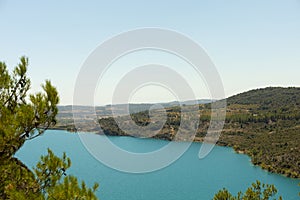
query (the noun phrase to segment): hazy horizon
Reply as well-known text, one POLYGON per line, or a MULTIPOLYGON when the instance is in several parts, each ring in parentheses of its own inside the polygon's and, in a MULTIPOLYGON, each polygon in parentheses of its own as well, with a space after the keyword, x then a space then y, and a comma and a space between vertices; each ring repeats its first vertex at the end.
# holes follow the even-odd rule
MULTIPOLYGON (((226 97, 253 89, 274 86, 287 87, 291 86, 300 87, 300 59, 300 2, 296 0, 286 1, 254 1, 248 2, 226 1, 191 1, 187 2, 173 1, 158 1, 144 2, 136 1, 126 2, 112 1, 108 2, 96 1, 85 2, 61 1, 38 2, 30 1, 19 2, 4 0, 0 2, 1 43, 0 60, 6 62, 10 72, 24 54, 29 57, 29 65, 28 74, 32 81, 32 92, 36 92, 41 90, 40 84, 49 78, 58 89, 62 105, 72 105, 74 88, 78 74, 83 64, 91 52, 102 43, 112 37, 126 31, 147 27, 154 27, 176 31, 190 38, 196 42, 204 49, 215 65, 222 80, 226 97)), ((162 53, 147 51, 142 53, 136 53, 125 58, 117 61, 108 73, 105 84, 105 90, 101 91, 104 95, 99 96, 96 90, 95 100, 101 98, 100 104, 110 104, 115 84, 124 74, 133 67, 144 63, 161 63, 172 67, 188 77, 191 87, 196 90, 196 99, 210 99, 209 92, 205 87, 205 81, 198 79, 188 70, 188 66, 177 57, 162 53)), ((143 102, 167 102, 177 100, 170 92, 151 87, 135 93, 130 101, 143 102)))
MULTIPOLYGON (((155 101, 151 102, 133 102, 125 103, 127 102, 122 103, 112 104, 105 104, 99 105, 101 104, 89 105, 82 105, 64 104, 60 104, 57 106, 81 106, 92 107, 94 106, 101 107, 113 105, 117 105, 132 104, 164 104, 176 102, 181 102, 198 101, 211 101, 222 100, 220 99, 213 99, 205 98, 202 98, 198 99, 189 99, 181 101, 174 100, 168 101, 163 101, 159 102, 155 101)), ((257 89, 262 89, 272 87, 274 88, 277 87, 285 88, 294 87, 298 88, 300 86, 264 86, 266 87, 262 87, 254 88, 240 92, 227 96, 226 97, 226 98, 246 92, 257 89)))

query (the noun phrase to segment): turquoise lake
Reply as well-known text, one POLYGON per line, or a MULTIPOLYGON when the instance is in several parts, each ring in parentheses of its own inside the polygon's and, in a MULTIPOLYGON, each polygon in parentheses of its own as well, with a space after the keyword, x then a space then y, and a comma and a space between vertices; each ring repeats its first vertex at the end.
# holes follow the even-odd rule
MULTIPOLYGON (((293 179, 278 175, 266 172, 258 167, 252 165, 248 156, 235 153, 232 148, 222 147, 216 146, 208 156, 200 160, 198 154, 201 143, 193 143, 187 151, 175 162, 166 168, 153 172, 142 174, 132 174, 117 171, 106 166, 92 156, 85 148, 77 134, 64 131, 49 130, 42 136, 28 142, 17 152, 16 156, 28 166, 31 168, 37 163, 41 155, 45 155, 49 146, 57 155, 61 156, 65 151, 72 161, 72 167, 66 172, 76 176, 91 186, 94 182, 98 182, 100 186, 97 192, 98 197, 102 200, 201 200, 212 199, 216 192, 224 187, 235 194, 239 191, 244 191, 253 182, 259 180, 265 183, 274 184, 278 190, 278 192, 285 200, 300 200, 298 195, 300 188, 298 185, 300 179, 293 179)), ((129 137, 110 137, 111 141, 121 147, 130 151, 139 152, 152 151, 168 144, 168 141, 149 139, 140 139, 129 137)), ((105 137, 91 134, 90 137, 105 137)))

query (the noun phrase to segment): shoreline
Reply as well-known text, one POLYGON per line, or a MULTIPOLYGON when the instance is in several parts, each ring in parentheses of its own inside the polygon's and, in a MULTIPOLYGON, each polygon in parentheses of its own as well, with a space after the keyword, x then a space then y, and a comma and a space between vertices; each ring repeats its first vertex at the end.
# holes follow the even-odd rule
MULTIPOLYGON (((249 150, 241 149, 236 148, 236 147, 224 142, 220 142, 219 139, 215 145, 225 147, 229 147, 233 149, 235 153, 239 154, 243 154, 249 156, 251 164, 254 166, 260 167, 263 170, 268 171, 266 172, 277 174, 289 178, 300 180, 300 175, 294 175, 286 173, 279 173, 274 170, 272 170, 271 166, 264 164, 265 163, 257 164, 253 163, 253 157, 249 152, 249 150)), ((69 133, 89 133, 93 134, 110 136, 117 137, 129 137, 145 139, 165 140, 166 141, 174 141, 169 138, 163 137, 155 137, 143 138, 125 134, 123 135, 114 134, 116 135, 100 133, 96 131, 80 130, 81 131, 67 130, 66 128, 58 127, 57 128, 53 127, 48 129, 49 130, 61 130, 66 131, 69 133)), ((188 142, 203 143, 203 137, 197 137, 195 136, 193 140, 194 141, 182 140, 176 140, 176 142, 188 142)), ((283 170, 285 169, 280 169, 283 170)))

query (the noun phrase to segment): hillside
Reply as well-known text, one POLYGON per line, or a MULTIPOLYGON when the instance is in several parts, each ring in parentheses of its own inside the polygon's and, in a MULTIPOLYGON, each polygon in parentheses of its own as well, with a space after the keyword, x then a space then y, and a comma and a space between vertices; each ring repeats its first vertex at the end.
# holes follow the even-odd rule
MULTIPOLYGON (((249 154, 254 165, 258 165, 269 171, 283 174, 287 176, 300 178, 300 94, 300 88, 288 88, 270 87, 268 88, 253 90, 227 98, 227 112, 225 125, 217 145, 232 146, 237 152, 249 154)), ((114 119, 110 117, 102 118, 99 121, 104 134, 111 135, 129 135, 137 137, 150 137, 169 140, 173 140, 180 124, 181 117, 181 108, 176 106, 166 109, 167 119, 162 128, 159 126, 162 119, 163 110, 156 110, 153 114, 155 121, 150 121, 149 112, 145 111, 131 114, 131 117, 127 116, 121 117, 122 127, 125 127, 126 133, 118 127, 114 119), (141 133, 131 129, 131 119, 133 119, 137 125, 142 126, 151 125, 151 131, 141 133), (153 132, 158 132, 154 136, 153 132)), ((185 109, 195 110, 199 107, 199 111, 201 116, 199 125, 196 136, 193 140, 202 142, 209 126, 210 116, 210 104, 200 104, 198 105, 186 105, 185 109)), ((183 127, 185 132, 189 133, 190 127, 183 127)))
POLYGON ((267 88, 254 90, 230 97, 227 101, 228 105, 228 109, 225 127, 220 142, 226 145, 233 146, 238 151, 242 151, 251 156, 251 160, 255 165, 259 165, 263 168, 269 171, 284 174, 293 177, 300 177, 300 101, 300 88, 277 88, 267 88))
POLYGON ((291 106, 300 105, 300 88, 294 87, 287 88, 277 87, 267 87, 267 88, 251 90, 250 91, 235 95, 228 98, 227 101, 228 104, 241 104, 245 105, 254 104, 258 104, 262 106, 268 106, 268 108, 274 107, 291 106))

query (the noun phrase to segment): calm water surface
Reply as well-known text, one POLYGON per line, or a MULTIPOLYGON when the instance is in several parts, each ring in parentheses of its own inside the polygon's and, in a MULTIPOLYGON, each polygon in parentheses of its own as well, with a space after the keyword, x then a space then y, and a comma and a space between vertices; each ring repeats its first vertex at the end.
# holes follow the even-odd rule
MULTIPOLYGON (((201 143, 193 143, 186 153, 174 163, 168 167, 155 172, 144 174, 132 174, 120 172, 105 166, 90 155, 81 142, 78 134, 70 133, 65 131, 49 130, 44 135, 26 143, 19 151, 16 156, 28 166, 31 167, 35 166, 42 154, 46 154, 48 146, 58 155, 62 155, 65 151, 72 161, 72 166, 68 173, 75 175, 91 186, 95 182, 101 183, 97 194, 101 200, 202 200, 211 199, 218 190, 225 187, 235 194, 240 190, 244 191, 249 185, 256 180, 273 184, 277 187, 279 193, 287 200, 299 200, 298 193, 300 189, 297 185, 300 180, 287 178, 282 176, 270 173, 252 165, 248 156, 237 154, 230 148, 224 147, 215 147, 211 153, 206 158, 199 160, 198 155, 201 143)), ((110 140, 124 149, 135 152, 146 152, 155 150, 167 144, 167 141, 147 139, 140 139, 128 137, 110 137, 110 140)), ((92 137, 102 137, 104 136, 90 135, 92 137)))

